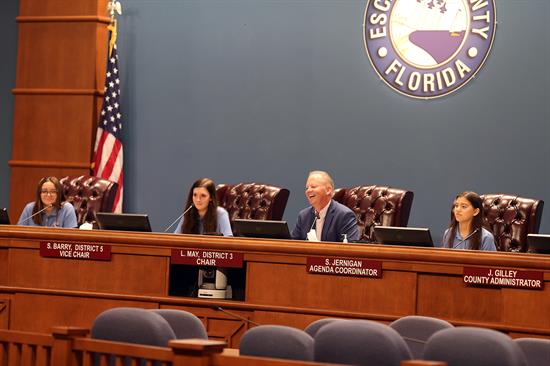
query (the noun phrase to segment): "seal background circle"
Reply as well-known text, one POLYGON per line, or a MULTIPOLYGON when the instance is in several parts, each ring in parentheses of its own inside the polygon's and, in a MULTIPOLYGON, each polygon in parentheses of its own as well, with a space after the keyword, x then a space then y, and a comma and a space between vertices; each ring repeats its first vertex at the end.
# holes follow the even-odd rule
MULTIPOLYGON (((390 39, 389 28, 390 20, 389 16, 385 25, 387 28, 386 32, 388 40, 385 44, 388 54, 385 59, 389 60, 384 67, 380 67, 374 58, 377 58, 377 48, 373 43, 382 43, 379 41, 368 41, 368 35, 369 27, 367 24, 369 18, 374 11, 372 6, 378 0, 367 0, 363 20, 363 38, 365 50, 372 66, 380 78, 387 85, 392 89, 403 95, 417 99, 433 99, 442 97, 450 94, 460 89, 475 77, 482 68, 491 52, 495 37, 497 24, 495 0, 482 0, 481 3, 486 2, 490 12, 491 16, 489 23, 488 39, 484 41, 484 49, 474 57, 478 59, 474 65, 469 65, 472 70, 462 81, 456 82, 454 86, 448 89, 443 88, 441 91, 436 91, 425 95, 419 92, 408 92, 407 88, 396 85, 386 79, 384 72, 394 58, 404 66, 409 69, 414 68, 401 58, 397 54, 390 39)), ((468 41, 461 43, 460 54, 468 56, 468 41)), ((392 2, 388 0, 391 4, 389 11, 384 12, 391 15, 393 8, 400 0, 396 0, 392 2)), ((450 65, 452 60, 441 67, 431 69, 435 73, 450 65)), ((478 35, 468 34, 467 36, 471 38, 478 35)), ((471 27, 465 31, 471 34, 471 27)), ((426 69, 415 69, 412 71, 421 71, 426 69)), ((460 55, 455 55, 454 60, 458 59, 460 55)), ((406 87, 407 80, 403 79, 406 87)), ((420 86, 418 90, 422 90, 420 86)), ((465 56, 464 59, 469 59, 465 56)))

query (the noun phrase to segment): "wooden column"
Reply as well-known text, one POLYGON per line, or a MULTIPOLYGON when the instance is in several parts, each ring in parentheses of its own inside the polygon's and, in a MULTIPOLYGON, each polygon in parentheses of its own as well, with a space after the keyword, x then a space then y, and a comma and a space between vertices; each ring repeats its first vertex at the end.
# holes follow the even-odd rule
POLYGON ((107 0, 74 0, 69 2, 53 0, 20 0, 20 11, 17 19, 19 35, 16 80, 16 85, 13 91, 15 97, 12 158, 9 162, 11 170, 10 212, 12 221, 17 219, 25 203, 34 200, 36 185, 41 177, 51 175, 60 177, 71 174, 89 174, 98 113, 101 107, 106 64, 108 16, 106 8, 107 0))

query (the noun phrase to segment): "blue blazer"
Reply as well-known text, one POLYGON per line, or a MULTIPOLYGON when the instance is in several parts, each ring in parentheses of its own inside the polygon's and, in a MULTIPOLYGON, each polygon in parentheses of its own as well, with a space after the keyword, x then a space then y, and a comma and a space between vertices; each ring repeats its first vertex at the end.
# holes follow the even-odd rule
MULTIPOLYGON (((348 241, 359 240, 359 232, 357 224, 357 219, 353 211, 347 207, 333 200, 331 200, 325 219, 321 236, 321 241, 342 242, 342 234, 347 234, 348 241)), ((298 240, 305 240, 309 231, 313 224, 315 216, 313 207, 309 207, 300 211, 294 230, 290 233, 292 238, 298 240)))

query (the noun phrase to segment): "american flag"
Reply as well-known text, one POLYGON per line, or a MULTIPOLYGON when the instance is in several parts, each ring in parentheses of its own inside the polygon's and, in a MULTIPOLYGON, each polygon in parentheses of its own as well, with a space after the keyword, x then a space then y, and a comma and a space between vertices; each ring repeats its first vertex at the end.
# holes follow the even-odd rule
POLYGON ((123 190, 123 147, 120 133, 122 128, 122 115, 120 109, 120 85, 118 65, 118 59, 116 43, 116 28, 110 27, 112 37, 110 50, 107 61, 107 67, 104 91, 104 97, 99 120, 94 150, 94 156, 93 175, 119 183, 118 184, 118 189, 115 199, 113 212, 122 212, 123 190))

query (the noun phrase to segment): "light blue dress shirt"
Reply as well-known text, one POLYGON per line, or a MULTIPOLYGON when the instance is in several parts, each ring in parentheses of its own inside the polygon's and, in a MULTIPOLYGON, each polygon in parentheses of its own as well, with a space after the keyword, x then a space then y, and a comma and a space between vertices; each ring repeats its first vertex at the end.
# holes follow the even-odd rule
MULTIPOLYGON (((479 250, 486 251, 496 251, 496 247, 494 239, 493 234, 486 229, 482 227, 482 234, 480 246, 479 250)), ((471 238, 475 232, 475 231, 471 233, 463 239, 461 236, 459 230, 456 230, 455 237, 453 241, 453 249, 470 249, 471 243, 471 238)), ((443 238, 443 242, 442 246, 445 246, 445 243, 447 243, 450 230, 451 229, 447 229, 444 234, 443 238)))
MULTIPOLYGON (((49 215, 45 211, 41 213, 42 225, 40 226, 51 227, 76 228, 78 225, 75 210, 71 203, 65 202, 59 210, 55 206, 49 215)), ((26 226, 38 226, 31 217, 35 203, 30 201, 25 207, 18 221, 17 225, 26 226)))
MULTIPOLYGON (((217 232, 221 233, 224 236, 233 236, 230 223, 229 218, 228 212, 223 208, 218 206, 217 209, 217 232)), ((180 220, 174 233, 181 233, 182 226, 184 221, 184 217, 183 216, 181 220, 180 220)), ((199 224, 199 233, 202 234, 203 232, 203 221, 204 220, 200 219, 199 224)))

